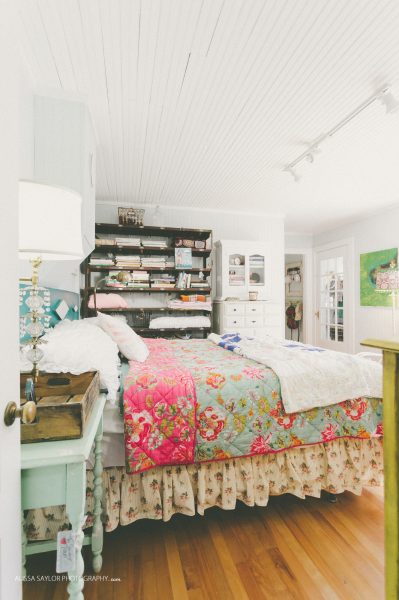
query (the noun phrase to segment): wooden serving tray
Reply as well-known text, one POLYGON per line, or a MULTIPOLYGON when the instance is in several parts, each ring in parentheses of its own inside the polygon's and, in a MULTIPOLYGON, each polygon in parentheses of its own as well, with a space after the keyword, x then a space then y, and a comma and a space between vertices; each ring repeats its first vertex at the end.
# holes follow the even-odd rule
MULTIPOLYGON (((87 372, 80 375, 74 375, 67 373, 41 373, 35 386, 37 409, 36 421, 31 424, 21 424, 21 443, 27 443, 81 438, 88 420, 94 403, 99 394, 99 374, 95 372, 87 372)), ((26 379, 32 376, 28 373, 21 373, 20 382, 21 407, 26 401, 25 394, 25 387, 26 379)))

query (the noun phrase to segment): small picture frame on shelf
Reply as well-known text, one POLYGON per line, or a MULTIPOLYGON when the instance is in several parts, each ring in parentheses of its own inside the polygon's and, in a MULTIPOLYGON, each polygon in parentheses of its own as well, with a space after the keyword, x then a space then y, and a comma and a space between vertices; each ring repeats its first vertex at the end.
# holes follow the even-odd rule
POLYGON ((175 269, 192 269, 192 252, 191 248, 180 247, 175 249, 175 269))
POLYGON ((118 207, 118 216, 120 225, 131 225, 140 226, 140 227, 144 225, 144 219, 145 209, 134 208, 128 207, 118 207))

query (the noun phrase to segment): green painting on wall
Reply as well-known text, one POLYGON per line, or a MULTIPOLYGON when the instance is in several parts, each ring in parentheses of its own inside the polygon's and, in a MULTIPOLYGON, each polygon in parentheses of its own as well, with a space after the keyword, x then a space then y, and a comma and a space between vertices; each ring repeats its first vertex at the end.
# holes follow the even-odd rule
POLYGON ((398 248, 392 248, 390 249, 367 253, 360 255, 360 306, 386 306, 388 307, 392 305, 392 299, 390 294, 376 291, 376 278, 378 272, 384 272, 390 269, 397 268, 398 262, 398 248))

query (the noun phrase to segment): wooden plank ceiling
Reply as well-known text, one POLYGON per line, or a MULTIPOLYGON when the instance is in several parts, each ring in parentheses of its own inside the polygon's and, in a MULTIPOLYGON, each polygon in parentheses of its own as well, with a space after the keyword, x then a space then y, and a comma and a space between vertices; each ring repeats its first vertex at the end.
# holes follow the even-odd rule
POLYGON ((399 114, 386 116, 381 104, 374 105, 323 146, 314 163, 301 165, 302 180, 296 184, 282 168, 387 81, 399 98, 399 2, 392 0, 22 0, 20 10, 23 58, 38 89, 53 88, 82 96, 89 105, 97 136, 97 199, 123 204, 138 204, 286 213, 289 230, 316 232, 360 214, 398 202, 397 159, 399 152, 399 114))

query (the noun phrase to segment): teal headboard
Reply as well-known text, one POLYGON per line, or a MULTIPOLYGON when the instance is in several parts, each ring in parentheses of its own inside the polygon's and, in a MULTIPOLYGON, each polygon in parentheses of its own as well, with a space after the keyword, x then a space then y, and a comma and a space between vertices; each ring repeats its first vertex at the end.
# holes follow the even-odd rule
MULTIPOLYGON (((41 288, 41 294, 45 300, 45 311, 44 315, 46 329, 53 327, 61 321, 66 319, 71 320, 78 320, 80 315, 79 312, 80 298, 79 294, 68 291, 52 288, 41 288)), ((27 319, 26 316, 29 312, 29 308, 25 301, 29 295, 27 288, 29 288, 29 284, 20 284, 19 289, 19 303, 20 325, 20 341, 23 341, 30 336, 26 332, 27 319)))

